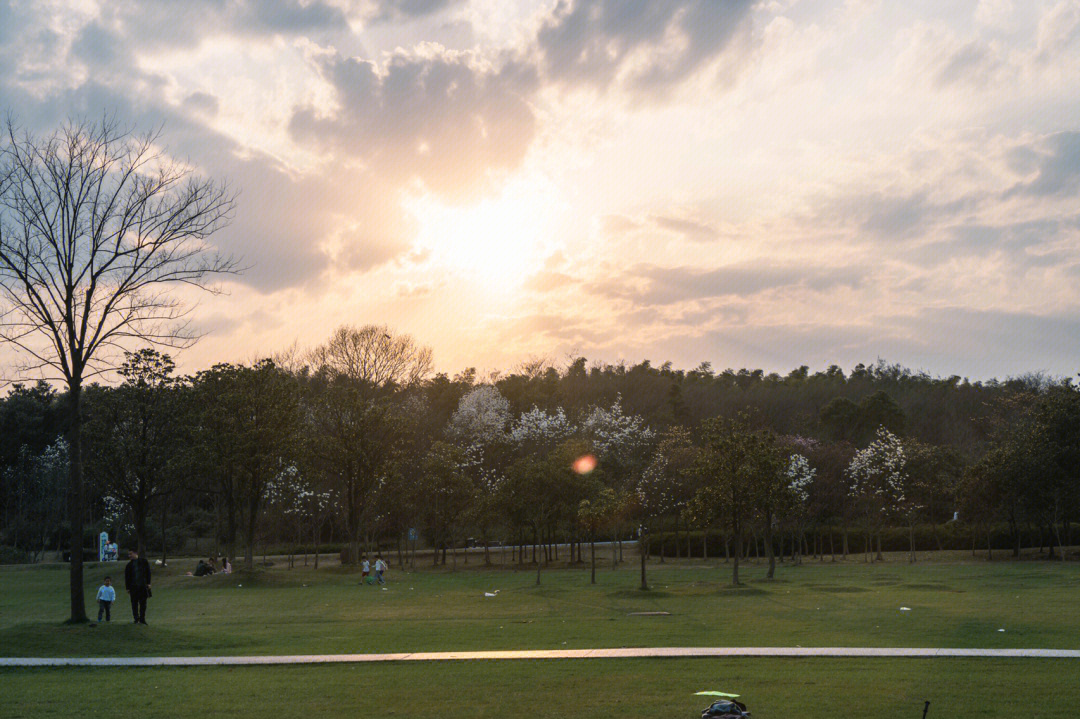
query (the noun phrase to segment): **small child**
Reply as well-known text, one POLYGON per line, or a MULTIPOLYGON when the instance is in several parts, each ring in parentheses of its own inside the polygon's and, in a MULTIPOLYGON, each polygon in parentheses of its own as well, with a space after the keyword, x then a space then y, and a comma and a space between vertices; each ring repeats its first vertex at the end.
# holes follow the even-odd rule
POLYGON ((377 583, 384 586, 385 581, 382 574, 387 570, 387 564, 379 554, 378 554, 375 565, 375 572, 377 583))
POLYGON ((362 577, 361 584, 366 583, 370 573, 370 565, 369 561, 365 555, 361 561, 362 577))
POLYGON ((111 617, 111 606, 116 597, 115 589, 111 586, 111 577, 107 575, 104 579, 104 583, 99 589, 97 593, 97 598, 99 605, 98 622, 102 621, 103 614, 106 622, 110 621, 111 617))

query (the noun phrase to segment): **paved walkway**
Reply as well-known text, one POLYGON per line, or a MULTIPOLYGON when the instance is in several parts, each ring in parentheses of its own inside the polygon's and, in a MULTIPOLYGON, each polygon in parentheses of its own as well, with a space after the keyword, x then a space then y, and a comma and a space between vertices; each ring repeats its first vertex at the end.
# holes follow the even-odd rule
POLYGON ((897 657, 920 658, 963 657, 1005 658, 1080 658, 1080 650, 1048 649, 884 648, 833 647, 648 647, 642 648, 494 651, 432 652, 417 653, 194 657, 97 657, 47 658, 0 658, 0 667, 83 666, 179 666, 303 664, 467 660, 639 658, 706 657, 897 657))

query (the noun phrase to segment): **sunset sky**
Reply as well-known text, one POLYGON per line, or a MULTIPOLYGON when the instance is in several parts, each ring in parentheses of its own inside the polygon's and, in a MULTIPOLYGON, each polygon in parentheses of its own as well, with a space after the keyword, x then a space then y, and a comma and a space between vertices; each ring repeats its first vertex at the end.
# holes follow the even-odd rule
POLYGON ((49 131, 71 116, 111 113, 138 129, 163 124, 167 151, 240 190, 235 219, 214 241, 251 267, 219 297, 202 297, 194 318, 207 337, 178 358, 184 371, 320 342, 341 323, 386 323, 432 346, 438 370, 507 369, 532 356, 562 363, 570 353, 598 360, 791 370, 887 360, 934 373, 983 379, 1035 371, 1074 376, 1080 364, 1080 0, 875 0, 334 0, 66 2, 0 0, 0 105, 26 127, 49 131))

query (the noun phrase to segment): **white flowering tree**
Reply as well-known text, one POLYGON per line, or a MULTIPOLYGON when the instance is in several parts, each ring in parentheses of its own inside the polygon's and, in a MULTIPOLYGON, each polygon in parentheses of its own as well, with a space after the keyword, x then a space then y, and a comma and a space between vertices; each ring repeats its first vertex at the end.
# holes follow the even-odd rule
POLYGON ((816 469, 811 466, 807 457, 799 453, 794 453, 789 456, 784 473, 789 502, 789 508, 788 513, 794 527, 794 544, 796 563, 802 563, 801 541, 809 515, 810 488, 814 481, 816 474, 816 469))
POLYGON ((461 398, 457 409, 451 417, 447 429, 447 434, 450 438, 468 444, 491 445, 505 440, 507 427, 511 417, 508 400, 493 385, 481 385, 471 390, 461 398))
MULTIPOLYGON (((621 403, 621 396, 617 396, 610 407, 592 407, 582 423, 582 433, 591 442, 610 485, 614 491, 620 504, 625 503, 627 496, 632 493, 632 479, 639 472, 643 470, 656 435, 641 416, 624 413, 621 403)), ((615 525, 616 542, 613 546, 613 562, 622 561, 622 548, 617 518, 615 525)), ((641 569, 644 576, 644 561, 641 569)))
POLYGON ((69 468, 68 444, 64 438, 58 437, 54 443, 48 446, 39 454, 34 454, 24 445, 20 450, 17 463, 4 470, 3 483, 9 487, 15 510, 12 519, 14 526, 6 527, 17 546, 21 540, 26 552, 34 562, 40 561, 48 546, 51 537, 56 536, 58 554, 61 534, 58 530, 66 510, 66 484, 69 468))
MULTIPOLYGON (((308 520, 308 502, 313 493, 306 480, 301 474, 295 464, 289 464, 268 483, 266 489, 266 502, 272 513, 278 517, 295 535, 297 544, 302 544, 304 531, 308 520)), ((290 543, 288 555, 289 569, 294 568, 294 545, 290 543)))
MULTIPOLYGON (((484 564, 490 565, 490 535, 500 516, 498 504, 499 491, 504 478, 500 460, 501 450, 509 441, 508 430, 511 418, 509 403, 495 386, 481 385, 471 390, 462 397, 446 428, 446 435, 464 449, 464 455, 460 468, 473 483, 476 490, 474 502, 470 509, 470 517, 478 529, 484 548, 484 564)), ((525 441, 536 440, 544 444, 543 430, 546 414, 537 413, 531 416, 535 423, 517 423, 519 438, 525 441)))
POLYGON ((866 527, 865 551, 868 559, 871 553, 871 535, 876 533, 877 541, 876 559, 881 560, 881 531, 885 521, 896 516, 913 517, 914 509, 909 502, 906 493, 907 476, 905 451, 901 439, 881 426, 874 441, 856 453, 848 467, 849 493, 863 511, 866 527))
POLYGON ((314 568, 319 569, 319 547, 325 525, 340 513, 339 495, 334 489, 322 491, 316 491, 307 498, 307 509, 311 526, 314 556, 314 568))
MULTIPOLYGON (((266 497, 268 505, 290 531, 295 534, 297 545, 304 545, 305 534, 310 531, 314 553, 314 567, 318 569, 320 537, 326 522, 338 511, 336 493, 331 490, 321 491, 314 487, 294 464, 289 464, 268 484, 266 497)), ((295 559, 292 546, 288 552, 290 569, 294 567, 295 559)), ((304 567, 308 562, 307 549, 304 553, 304 567)))
POLYGON ((522 453, 546 455, 555 449, 560 443, 574 434, 576 429, 562 408, 558 407, 550 413, 535 406, 523 413, 511 425, 506 438, 522 453))
MULTIPOLYGON (((658 444, 652 459, 639 476, 635 488, 635 498, 643 525, 648 529, 650 523, 667 517, 673 519, 675 524, 676 556, 678 556, 678 523, 692 495, 691 474, 697 453, 689 433, 684 427, 676 426, 668 430, 658 444)), ((640 549, 643 569, 642 586, 646 586, 644 574, 644 560, 650 549, 650 531, 643 539, 643 545, 640 549)), ((661 563, 664 559, 664 549, 662 545, 660 549, 661 563)))
POLYGON ((466 462, 464 451, 453 445, 441 441, 433 443, 424 460, 422 478, 424 503, 419 507, 432 538, 433 552, 433 563, 438 564, 440 549, 442 550, 442 561, 445 565, 447 544, 454 548, 452 553, 455 569, 457 555, 455 542, 475 496, 476 489, 463 469, 466 462))
POLYGON ((621 405, 621 396, 618 396, 609 408, 593 407, 582 423, 582 431, 592 442, 600 461, 609 464, 625 464, 632 461, 650 447, 656 435, 641 416, 625 413, 621 405))
MULTIPOLYGON (((484 549, 484 565, 491 565, 490 551, 491 533, 501 519, 500 506, 500 493, 506 477, 490 456, 496 453, 486 451, 491 445, 486 445, 476 440, 466 447, 458 468, 472 481, 474 489, 474 497, 468 512, 469 518, 479 532, 479 537, 484 549)), ((464 557, 467 564, 468 555, 464 557)))

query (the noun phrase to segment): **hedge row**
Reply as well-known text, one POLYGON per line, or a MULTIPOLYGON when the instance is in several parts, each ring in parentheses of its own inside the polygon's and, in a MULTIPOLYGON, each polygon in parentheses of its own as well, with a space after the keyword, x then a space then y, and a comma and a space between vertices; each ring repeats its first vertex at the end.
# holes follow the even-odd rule
MULTIPOLYGON (((707 542, 708 557, 723 557, 725 536, 717 530, 706 533, 699 530, 689 532, 653 532, 650 541, 650 553, 669 557, 680 556, 702 557, 707 542)), ((986 550, 987 536, 985 530, 967 525, 916 525, 914 533, 915 550, 921 552, 937 550, 971 550, 973 537, 976 549, 986 550)), ((807 530, 804 536, 809 554, 813 554, 815 542, 819 541, 823 553, 830 554, 833 548, 840 555, 843 547, 843 529, 838 526, 807 530)), ((909 551, 909 530, 902 527, 890 527, 881 532, 882 551, 909 551)), ((1036 528, 1024 527, 1019 530, 1020 547, 1025 548, 1046 547, 1057 540, 1046 529, 1041 532, 1036 528)), ((1015 540, 1007 525, 993 527, 990 533, 990 542, 994 550, 1013 550, 1015 540)), ((864 551, 865 529, 852 525, 847 532, 849 553, 857 554, 864 551)), ((789 555, 791 551, 792 532, 780 531, 774 539, 777 553, 789 555)), ((1062 542, 1067 545, 1080 536, 1076 534, 1077 524, 1062 529, 1062 542)), ((764 554, 764 539, 760 534, 757 538, 759 554, 764 554)), ((746 537, 745 544, 754 542, 753 537, 746 537)), ((754 550, 747 548, 752 557, 754 550)))

